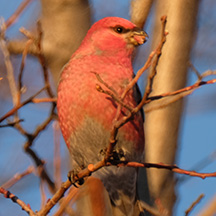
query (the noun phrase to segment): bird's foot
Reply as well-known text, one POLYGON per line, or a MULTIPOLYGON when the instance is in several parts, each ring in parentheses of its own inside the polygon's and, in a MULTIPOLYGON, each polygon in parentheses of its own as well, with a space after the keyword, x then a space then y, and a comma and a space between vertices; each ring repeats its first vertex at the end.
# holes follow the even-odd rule
MULTIPOLYGON (((125 154, 122 148, 115 148, 109 158, 109 162, 112 164, 117 164, 117 163, 126 161, 125 154)), ((100 155, 105 156, 106 154, 107 149, 105 149, 107 148, 103 149, 100 151, 100 155)))
POLYGON ((122 148, 118 148, 114 149, 110 158, 111 162, 112 160, 114 164, 116 160, 116 162, 117 162, 121 161, 119 162, 122 162, 126 160, 125 155, 125 154, 122 148))
POLYGON ((83 184, 84 183, 84 179, 83 178, 79 179, 78 175, 79 173, 82 169, 81 166, 80 168, 69 171, 67 176, 68 176, 69 181, 77 188, 83 184))

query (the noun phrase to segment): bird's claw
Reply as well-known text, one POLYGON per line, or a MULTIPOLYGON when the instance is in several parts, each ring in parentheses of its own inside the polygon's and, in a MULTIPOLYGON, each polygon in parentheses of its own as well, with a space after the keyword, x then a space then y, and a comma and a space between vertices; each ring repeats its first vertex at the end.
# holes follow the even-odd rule
POLYGON ((67 176, 70 182, 77 188, 83 184, 84 183, 84 179, 82 178, 79 179, 78 174, 80 170, 81 169, 77 170, 79 169, 75 170, 69 171, 67 176))
POLYGON ((122 161, 122 162, 126 160, 125 158, 125 154, 122 148, 117 148, 115 149, 114 149, 112 154, 110 158, 110 160, 114 162, 116 161, 120 162, 118 161, 122 161))
MULTIPOLYGON (((109 162, 113 163, 111 164, 115 164, 117 163, 126 161, 125 154, 122 148, 115 148, 109 158, 109 162)), ((103 149, 100 150, 100 155, 105 156, 106 154, 107 148, 103 149)))

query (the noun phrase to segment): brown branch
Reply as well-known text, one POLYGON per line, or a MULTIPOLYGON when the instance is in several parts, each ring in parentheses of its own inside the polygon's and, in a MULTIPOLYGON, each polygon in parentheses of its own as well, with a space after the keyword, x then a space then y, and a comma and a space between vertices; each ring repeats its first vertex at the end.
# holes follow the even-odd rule
POLYGON ((153 168, 162 169, 166 169, 172 171, 176 173, 187 175, 195 177, 198 177, 204 179, 208 177, 216 177, 216 172, 210 173, 199 173, 195 171, 191 171, 185 170, 180 168, 175 165, 169 165, 161 163, 156 164, 154 163, 147 163, 129 162, 125 162, 123 163, 119 163, 118 165, 119 167, 123 166, 134 167, 153 168))
POLYGON ((57 188, 60 186, 62 181, 61 176, 61 161, 60 144, 60 137, 61 135, 59 123, 56 119, 56 121, 54 121, 52 125, 53 127, 54 146, 54 155, 53 159, 54 175, 55 184, 57 188))
POLYGON ((39 216, 43 216, 47 215, 50 211, 63 196, 64 194, 71 185, 71 183, 68 179, 66 182, 64 182, 54 195, 46 204, 40 211, 38 211, 37 215, 39 216))
MULTIPOLYGON (((76 200, 78 195, 78 191, 79 189, 74 187, 72 188, 70 188, 68 195, 62 199, 62 201, 60 205, 60 207, 57 211, 53 216, 60 216, 66 211, 68 211, 68 208, 67 208, 69 204, 70 203, 72 202, 73 204, 76 200)), ((75 215, 75 213, 71 208, 70 210, 70 214, 68 215, 75 215)), ((71 205, 72 207, 72 204, 71 205)))
POLYGON ((96 74, 97 79, 111 91, 107 91, 101 88, 101 86, 97 85, 96 88, 99 92, 104 93, 110 96, 114 100, 118 102, 118 106, 114 123, 111 130, 111 136, 110 134, 109 144, 106 152, 105 161, 108 161, 109 157, 112 155, 113 149, 116 144, 116 136, 118 132, 118 129, 126 123, 131 120, 131 119, 144 105, 147 98, 151 91, 151 87, 153 79, 156 73, 156 68, 159 58, 160 57, 162 48, 166 40, 167 32, 165 32, 166 20, 166 16, 161 17, 162 25, 162 35, 161 40, 156 50, 151 53, 147 61, 143 67, 138 71, 136 75, 132 80, 126 87, 120 98, 118 96, 115 91, 108 84, 102 80, 98 74, 96 74), (152 58, 156 55, 154 63, 154 67, 153 73, 149 76, 149 80, 145 94, 140 104, 136 107, 131 110, 131 107, 124 103, 123 100, 131 88, 135 85, 142 74, 152 63, 152 58), (124 107, 130 111, 129 114, 119 119, 121 107, 124 107))
POLYGON ((50 191, 50 192, 54 194, 56 192, 56 188, 54 183, 49 176, 44 166, 44 161, 40 159, 36 153, 29 147, 24 146, 24 149, 26 153, 30 155, 31 159, 32 158, 36 165, 38 169, 39 173, 38 173, 40 178, 46 181, 47 184, 50 191))
POLYGON ((201 194, 191 205, 185 212, 185 216, 189 215, 189 214, 194 208, 202 199, 204 196, 204 194, 201 194))
MULTIPOLYGON (((41 208, 43 208, 45 206, 47 198, 46 196, 45 189, 45 184, 43 183, 45 183, 43 179, 41 179, 40 182, 40 188, 41 202, 41 208)), ((42 167, 41 167, 42 169, 44 168, 42 167)), ((40 168, 39 166, 38 169, 40 168)))
POLYGON ((20 102, 22 91, 23 84, 22 83, 23 72, 24 70, 25 62, 27 55, 29 46, 34 42, 32 41, 34 40, 30 39, 26 42, 26 45, 23 51, 22 55, 22 59, 20 68, 20 72, 18 78, 18 98, 19 104, 20 102))
POLYGON ((6 27, 7 28, 8 28, 13 24, 14 24, 15 21, 27 6, 32 0, 23 0, 23 1, 19 6, 15 12, 7 19, 5 23, 6 27))
POLYGON ((200 75, 202 76, 200 77, 204 78, 211 75, 216 75, 216 71, 210 70, 208 70, 206 71, 200 75))
MULTIPOLYGON (((100 85, 96 84, 96 90, 101 93, 103 93, 109 96, 115 101, 123 107, 125 107, 127 110, 132 111, 133 108, 124 103, 121 99, 122 98, 119 98, 117 94, 116 94, 112 91, 104 90, 100 85)), ((98 73, 97 75, 99 76, 98 73)), ((105 83, 104 80, 103 82, 105 83)))
MULTIPOLYGON (((44 161, 39 158, 38 156, 31 148, 32 145, 37 136, 47 127, 54 117, 55 115, 54 111, 55 109, 56 103, 54 97, 53 99, 54 95, 52 92, 48 78, 48 70, 45 64, 45 61, 42 52, 41 45, 42 33, 39 23, 38 26, 38 38, 35 38, 33 34, 22 27, 20 30, 30 41, 34 42, 34 44, 38 50, 38 58, 40 62, 43 69, 44 83, 44 88, 40 90, 37 94, 39 94, 42 90, 46 90, 47 93, 50 98, 49 101, 52 101, 52 104, 49 115, 46 120, 39 125, 32 134, 27 133, 21 126, 20 124, 15 125, 15 128, 20 131, 20 133, 27 137, 27 141, 24 146, 24 149, 26 153, 30 155, 30 156, 33 160, 38 168, 39 174, 40 177, 42 181, 44 180, 46 181, 51 192, 52 193, 56 192, 56 187, 54 183, 48 175, 45 169, 44 165, 44 161)), ((35 100, 35 98, 36 94, 21 104, 20 108, 24 105, 31 102, 35 101, 37 102, 48 101, 48 99, 39 101, 35 100)))
POLYGON ((172 92, 164 93, 163 94, 150 97, 143 103, 146 104, 151 102, 151 101, 160 99, 168 96, 172 96, 185 92, 190 91, 196 89, 201 86, 204 85, 208 84, 212 84, 216 83, 216 79, 212 79, 208 81, 199 81, 192 85, 178 90, 172 92))
MULTIPOLYGON (((39 36, 36 38, 28 31, 23 28, 19 29, 28 39, 27 43, 25 44, 25 48, 23 52, 18 82, 18 89, 14 80, 14 76, 12 76, 12 87, 16 88, 11 92, 14 93, 13 97, 14 103, 14 107, 2 117, 0 118, 0 122, 1 122, 10 116, 14 114, 22 107, 29 103, 50 102, 51 100, 52 104, 50 112, 46 120, 41 123, 34 131, 33 133, 29 133, 21 126, 20 121, 17 114, 18 119, 15 124, 13 122, 13 127, 17 129, 21 134, 25 136, 27 140, 24 146, 26 153, 30 155, 37 167, 38 173, 42 181, 46 181, 48 185, 51 192, 54 193, 56 189, 55 185, 47 173, 44 166, 44 161, 39 158, 35 151, 31 147, 34 141, 38 136, 49 124, 55 116, 54 112, 56 104, 56 99, 53 94, 51 89, 50 84, 48 77, 48 70, 46 66, 44 57, 42 53, 41 42, 42 37, 42 33, 39 23, 38 26, 38 32, 39 36), (35 94, 30 97, 26 100, 22 102, 20 102, 23 84, 22 82, 22 78, 25 65, 25 62, 29 46, 33 43, 38 50, 38 58, 41 64, 43 71, 44 83, 44 87, 35 94), (45 98, 39 99, 34 98, 39 94, 45 90, 49 97, 49 99, 45 98)), ((5 46, 4 37, 4 33, 2 30, 1 35, 1 41, 5 46)), ((7 60, 10 58, 7 58, 9 55, 6 49, 6 45, 3 50, 8 55, 5 55, 5 59, 7 60)), ((8 68, 13 72, 12 64, 9 61, 11 68, 8 68)), ((6 64, 9 63, 6 60, 6 64)), ((10 79, 9 82, 10 84, 10 79)), ((12 127, 12 122, 11 125, 12 127)))
POLYGON ((142 74, 152 63, 152 58, 156 55, 154 63, 154 67, 155 69, 159 59, 159 56, 160 58, 162 48, 166 40, 167 32, 165 32, 166 20, 166 16, 161 17, 162 25, 162 35, 161 40, 156 50, 151 53, 147 61, 143 67, 138 71, 136 75, 132 80, 126 87, 120 98, 117 95, 114 90, 109 87, 100 77, 100 76, 96 74, 97 77, 99 81, 107 87, 110 91, 106 91, 102 89, 99 85, 96 86, 97 90, 108 95, 118 102, 118 106, 114 123, 112 126, 110 136, 109 142, 106 153, 105 160, 106 161, 108 161, 113 152, 113 148, 115 147, 117 141, 116 138, 118 131, 119 128, 129 121, 130 121, 133 116, 134 115, 142 108, 145 103, 146 99, 150 93, 153 79, 156 73, 156 68, 154 71, 153 75, 149 76, 148 89, 145 93, 144 97, 142 99, 141 103, 131 110, 131 107, 124 103, 123 101, 126 95, 129 91, 135 85, 142 74), (124 107, 130 111, 127 115, 119 119, 121 112, 122 107, 124 107))
POLYGON ((2 185, 1 186, 2 188, 7 189, 14 185, 15 184, 21 179, 27 175, 31 174, 34 170, 34 167, 33 166, 29 166, 25 171, 21 173, 17 173, 10 179, 2 185))
POLYGON ((46 64, 45 58, 42 52, 42 47, 41 45, 43 33, 42 31, 41 24, 39 21, 37 24, 38 35, 39 35, 37 42, 39 43, 37 43, 37 47, 39 52, 38 58, 43 70, 43 74, 45 86, 47 86, 46 90, 48 95, 49 95, 50 98, 53 98, 54 96, 54 95, 50 86, 49 80, 48 71, 46 64))
MULTIPOLYGON (((149 112, 153 110, 165 107, 171 103, 172 103, 192 93, 192 91, 193 91, 201 86, 208 84, 212 84, 216 83, 216 79, 212 79, 207 81, 201 81, 203 80, 198 81, 194 84, 190 86, 171 92, 165 93, 162 94, 149 97, 145 100, 143 98, 143 105, 142 102, 136 107, 133 109, 122 101, 118 96, 119 95, 113 95, 113 93, 108 91, 103 90, 102 87, 99 86, 97 90, 102 93, 104 93, 110 96, 114 100, 118 103, 123 107, 124 107, 133 113, 133 115, 139 111, 144 105, 149 103, 155 100, 157 100, 170 96, 174 96, 179 95, 179 97, 175 98, 172 100, 166 103, 161 104, 163 105, 158 105, 154 107, 151 107, 151 109, 145 109, 145 112, 149 112)), ((199 76, 203 78, 212 75, 216 75, 216 71, 214 71, 208 70, 199 76)), ((151 75, 149 79, 153 78, 151 77, 151 75)), ((148 82, 151 83, 151 82, 152 81, 148 82)))
POLYGON ((156 55, 155 59, 152 66, 152 70, 149 76, 148 77, 147 85, 145 91, 144 95, 141 101, 135 109, 131 112, 136 113, 144 106, 145 102, 146 104, 147 97, 148 99, 150 92, 151 94, 152 88, 153 80, 156 74, 156 69, 159 59, 160 58, 163 46, 166 41, 166 37, 168 33, 165 31, 166 21, 167 21, 166 18, 168 17, 164 16, 161 18, 162 24, 161 40, 158 46, 155 51, 156 55))
POLYGON ((161 109, 168 106, 168 105, 173 103, 191 94, 192 94, 193 90, 190 91, 181 93, 181 94, 174 96, 171 98, 166 98, 168 99, 162 102, 164 103, 159 104, 155 104, 153 105, 152 103, 151 107, 145 107, 144 105, 144 112, 146 113, 150 112, 154 110, 161 109))
POLYGON ((4 36, 5 32, 5 24, 1 22, 0 25, 0 47, 2 51, 6 68, 7 72, 7 77, 13 102, 13 103, 15 107, 18 103, 18 96, 17 98, 18 93, 17 93, 18 91, 15 80, 14 74, 14 70, 10 59, 10 55, 8 50, 7 47, 4 36))
POLYGON ((79 172, 79 174, 73 179, 76 181, 77 181, 92 174, 92 173, 105 166, 112 166, 113 164, 119 167, 133 167, 140 168, 138 167, 145 168, 151 168, 164 169, 169 170, 176 173, 197 177, 204 179, 208 177, 216 177, 216 172, 210 173, 199 173, 195 171, 191 171, 179 168, 179 167, 175 165, 171 165, 162 163, 145 163, 121 161, 113 161, 113 162, 102 160, 94 164, 89 164, 88 167, 79 172))
MULTIPOLYGON (((55 107, 52 107, 49 115, 45 121, 40 125, 36 128, 33 134, 31 134, 31 136, 29 140, 30 141, 28 147, 32 145, 32 143, 37 136, 46 128, 53 119, 54 113, 54 111, 55 107)), ((26 134, 27 136, 29 135, 27 134, 26 134)))
POLYGON ((32 210, 29 205, 26 204, 16 196, 9 191, 5 190, 4 188, 0 187, 0 193, 1 193, 6 197, 4 198, 8 198, 10 199, 15 203, 16 203, 21 206, 23 210, 27 212, 30 216, 36 216, 36 215, 32 210))
MULTIPOLYGON (((147 168, 151 168, 164 169, 169 170, 176 173, 183 174, 195 177, 199 177, 203 179, 207 177, 216 177, 216 172, 212 173, 197 173, 199 172, 185 170, 180 168, 175 165, 171 165, 160 163, 145 163, 131 162, 123 161, 125 162, 119 161, 113 161, 111 162, 104 159, 94 164, 89 164, 87 168, 85 168, 78 173, 73 179, 74 183, 86 177, 88 177, 94 172, 100 169, 105 166, 112 166, 113 164, 119 167, 123 167, 125 166, 130 167, 134 167, 139 168, 137 167, 147 168)), ((49 213, 49 212, 55 205, 64 195, 64 194, 67 190, 72 184, 68 179, 66 182, 62 184, 61 188, 59 188, 52 198, 48 201, 44 208, 41 209, 38 213, 39 216, 45 215, 49 213)))
POLYGON ((51 102, 55 102, 56 103, 57 102, 57 98, 33 98, 32 101, 32 103, 46 103, 49 102, 47 103, 51 102))
MULTIPOLYGON (((52 208, 53 208, 58 201, 62 198, 64 194, 72 184, 68 179, 67 181, 62 184, 62 185, 57 191, 54 195, 47 203, 44 208, 41 209, 38 213, 39 216, 47 215, 51 209, 52 208)), ((82 170, 75 176, 74 177, 74 182, 78 181, 83 178, 86 177, 90 176, 92 172, 94 172, 103 167, 106 165, 105 160, 101 160, 95 164, 89 164, 88 167, 82 170)))
POLYGON ((202 77, 199 72, 191 62, 189 62, 189 67, 191 67, 191 68, 196 75, 199 81, 200 80, 202 79, 202 77))
POLYGON ((14 127, 16 124, 24 121, 24 119, 19 119, 19 120, 12 122, 7 121, 10 122, 8 124, 0 125, 0 128, 7 127, 14 127))
MULTIPOLYGON (((25 135, 28 141, 25 143, 24 148, 27 153, 32 157, 37 167, 42 166, 43 166, 43 161, 39 159, 39 158, 36 154, 30 147, 35 139, 47 126, 52 120, 54 115, 55 103, 54 101, 51 108, 50 114, 46 120, 39 126, 36 129, 32 135, 28 133, 22 128, 20 124, 15 124, 15 128, 19 130, 21 134, 25 135)), ((30 97, 26 100, 24 102, 20 103, 12 109, 1 118, 0 117, 0 122, 12 115, 19 109, 29 103, 32 103, 34 98, 44 90, 45 90, 49 89, 50 83, 49 85, 48 80, 46 80, 47 84, 40 90, 37 93, 30 97)), ((51 191, 54 192, 55 190, 55 186, 54 184, 49 177, 45 169, 42 169, 41 175, 40 175, 42 179, 46 180, 48 184, 51 191)), ((35 41, 34 37, 28 31, 24 31, 24 29, 20 30, 25 33, 29 37, 31 41, 35 41)), ((21 73, 20 78, 22 75, 22 71, 24 67, 24 62, 23 60, 23 64, 21 67, 21 73)), ((22 86, 21 79, 20 80, 20 86, 22 86)))
POLYGON ((112 92, 116 95, 118 95, 114 88, 113 88, 110 86, 104 81, 103 80, 98 73, 94 72, 91 73, 95 74, 96 77, 98 81, 104 85, 106 87, 112 92))
POLYGON ((47 183, 52 194, 53 193, 56 191, 56 187, 54 183, 49 176, 45 169, 44 165, 44 161, 41 160, 37 155, 31 148, 33 142, 36 138, 48 125, 52 120, 53 119, 54 111, 55 107, 52 107, 50 113, 50 114, 46 120, 40 125, 36 128, 33 134, 30 134, 23 130, 23 128, 19 125, 15 125, 15 128, 20 131, 20 133, 27 137, 27 141, 24 145, 24 149, 26 153, 30 155, 30 156, 33 160, 35 162, 36 166, 40 168, 39 177, 40 175, 41 179, 45 180, 47 183))
POLYGON ((43 73, 44 82, 46 87, 47 94, 48 94, 50 98, 54 98, 54 95, 50 86, 49 78, 48 73, 49 75, 48 70, 46 64, 45 58, 42 52, 42 48, 41 43, 43 34, 40 21, 37 24, 38 38, 35 38, 33 34, 24 28, 20 28, 20 32, 22 33, 28 38, 34 41, 34 43, 38 51, 38 56, 37 56, 40 63, 42 67, 43 73))
MULTIPOLYGON (((166 40, 167 32, 165 31, 166 21, 166 16, 164 16, 161 18, 162 24, 162 35, 161 40, 157 48, 150 54, 148 59, 143 67, 139 70, 138 71, 136 75, 129 84, 128 84, 123 93, 121 96, 122 99, 124 99, 124 98, 130 89, 132 89, 135 84, 136 84, 138 80, 145 70, 146 70, 151 66, 152 62, 152 60, 156 53, 156 59, 154 65, 154 67, 155 69, 158 62, 159 58, 160 57, 162 48, 166 40)), ((147 89, 143 98, 146 99, 149 93, 150 93, 150 87, 148 91, 147 89)), ((150 76, 149 78, 150 80, 153 79, 154 75, 156 74, 156 70, 155 72, 154 70, 155 74, 152 74, 151 78, 150 76)), ((151 86, 151 82, 149 82, 149 86, 151 86)))
POLYGON ((18 110, 22 107, 28 104, 28 103, 32 103, 33 99, 43 91, 45 91, 43 90, 47 88, 45 87, 44 87, 41 89, 33 95, 21 103, 20 103, 16 106, 14 107, 4 115, 0 118, 0 122, 1 122, 12 115, 18 110))

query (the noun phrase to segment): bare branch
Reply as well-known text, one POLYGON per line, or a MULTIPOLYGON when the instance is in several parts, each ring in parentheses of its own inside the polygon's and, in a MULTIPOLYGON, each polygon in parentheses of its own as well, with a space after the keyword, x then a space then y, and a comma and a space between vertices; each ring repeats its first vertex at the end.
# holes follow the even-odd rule
POLYGON ((21 206, 23 210, 27 212, 30 216, 36 216, 36 215, 32 210, 29 205, 26 204, 16 196, 9 191, 5 190, 4 188, 0 187, 0 193, 1 193, 6 197, 4 198, 8 198, 10 199, 14 202, 21 206))
POLYGON ((61 162, 60 145, 60 137, 61 135, 59 123, 56 119, 56 121, 54 121, 52 125, 53 127, 54 146, 54 156, 53 160, 54 174, 55 184, 57 188, 60 187, 62 181, 61 178, 61 162))
MULTIPOLYGON (((66 211, 68 211, 68 207, 67 209, 69 203, 74 203, 76 201, 78 194, 79 189, 74 187, 72 188, 70 188, 68 195, 61 200, 62 201, 60 205, 60 207, 57 211, 53 216, 60 216, 66 211)), ((75 212, 71 209, 70 210, 70 214, 71 216, 73 215, 75 216, 75 212)))
POLYGON ((27 175, 31 174, 34 170, 34 167, 33 166, 29 166, 25 171, 21 173, 17 173, 10 179, 1 186, 2 188, 7 189, 11 187, 15 184, 21 179, 27 175))
POLYGON ((47 87, 44 87, 41 89, 33 95, 24 101, 25 102, 20 103, 9 111, 4 115, 0 118, 0 122, 1 122, 12 115, 18 110, 22 107, 28 104, 29 103, 31 103, 33 99, 43 91, 45 91, 43 90, 47 87))
POLYGON ((13 23, 14 25, 14 23, 19 16, 31 1, 32 0, 23 0, 23 1, 19 6, 15 12, 6 20, 5 24, 6 28, 9 28, 13 23))
POLYGON ((34 42, 32 41, 34 40, 30 39, 26 42, 26 45, 22 55, 22 59, 20 68, 20 72, 18 78, 18 101, 20 101, 22 92, 23 85, 22 82, 23 72, 25 64, 25 62, 28 51, 29 46, 34 42))
POLYGON ((0 22, 0 48, 2 49, 3 57, 4 55, 4 60, 7 71, 7 77, 9 84, 10 89, 12 97, 13 103, 16 106, 18 103, 18 99, 17 94, 18 96, 18 91, 14 76, 14 72, 12 64, 10 60, 10 55, 8 50, 7 47, 4 37, 5 32, 6 28, 5 23, 4 24, 3 19, 1 19, 0 22))
POLYGON ((38 216, 43 216, 47 215, 50 211, 62 197, 67 190, 71 185, 72 183, 68 180, 65 182, 64 182, 54 195, 46 204, 39 212, 38 210, 38 216))
POLYGON ((0 128, 7 127, 14 127, 16 124, 24 121, 24 119, 20 119, 18 120, 13 122, 9 122, 8 120, 8 124, 0 125, 0 128))
POLYGON ((201 194, 191 205, 185 212, 185 216, 188 216, 189 214, 199 202, 203 199, 204 195, 205 194, 201 194))

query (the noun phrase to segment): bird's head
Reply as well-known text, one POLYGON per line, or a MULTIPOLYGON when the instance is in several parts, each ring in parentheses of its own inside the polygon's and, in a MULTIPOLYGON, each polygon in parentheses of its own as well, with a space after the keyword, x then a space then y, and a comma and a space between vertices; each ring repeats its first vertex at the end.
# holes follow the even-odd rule
POLYGON ((125 19, 117 17, 107 17, 100 20, 93 25, 88 32, 82 44, 86 49, 87 45, 92 51, 93 49, 98 52, 98 54, 105 52, 116 53, 121 50, 125 50, 128 53, 132 53, 132 52, 136 46, 140 45, 146 42, 146 38, 148 37, 147 33, 142 30, 136 26, 136 25, 129 21, 125 19))

